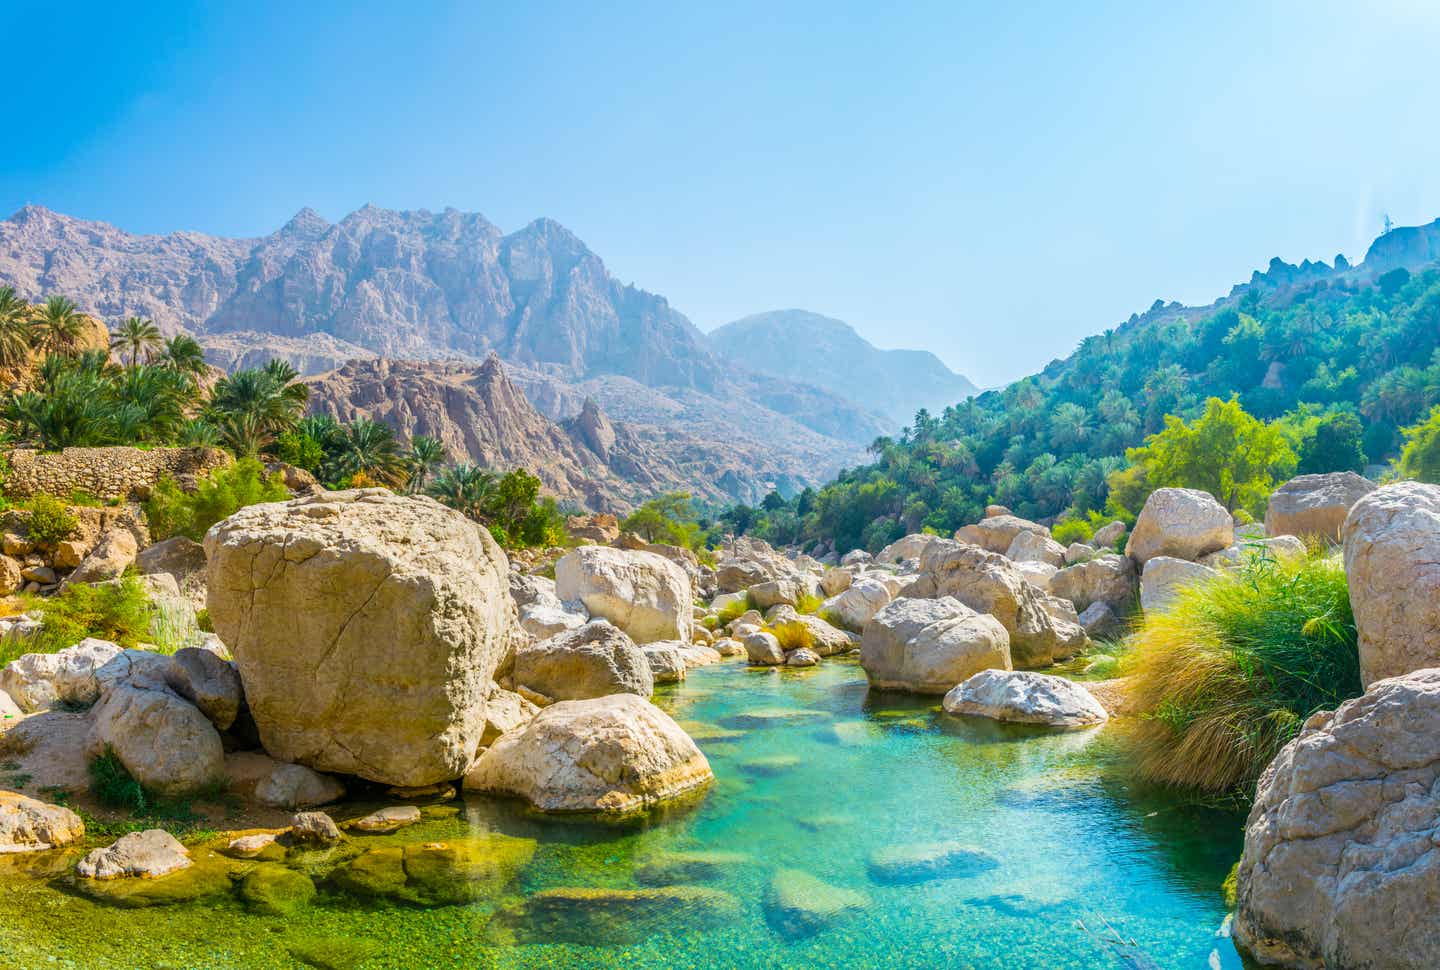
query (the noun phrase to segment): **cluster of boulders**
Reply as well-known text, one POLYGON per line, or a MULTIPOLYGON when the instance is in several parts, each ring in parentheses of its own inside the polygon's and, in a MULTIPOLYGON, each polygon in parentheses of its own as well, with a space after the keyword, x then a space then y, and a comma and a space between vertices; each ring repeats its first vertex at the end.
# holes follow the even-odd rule
POLYGON ((143 510, 136 504, 113 506, 67 506, 63 513, 74 522, 74 527, 64 538, 35 534, 30 527, 32 512, 22 508, 8 509, 0 517, 0 595, 21 592, 45 594, 55 591, 68 582, 93 583, 117 578, 135 561, 138 551, 148 543, 149 534, 143 510))

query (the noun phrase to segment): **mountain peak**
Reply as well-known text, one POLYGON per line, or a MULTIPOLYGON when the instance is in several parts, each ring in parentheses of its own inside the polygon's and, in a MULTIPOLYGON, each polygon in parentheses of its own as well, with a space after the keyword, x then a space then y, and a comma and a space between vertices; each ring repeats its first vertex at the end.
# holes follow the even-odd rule
POLYGON ((331 229, 331 224, 312 208, 303 206, 280 230, 281 234, 308 237, 318 236, 331 229))

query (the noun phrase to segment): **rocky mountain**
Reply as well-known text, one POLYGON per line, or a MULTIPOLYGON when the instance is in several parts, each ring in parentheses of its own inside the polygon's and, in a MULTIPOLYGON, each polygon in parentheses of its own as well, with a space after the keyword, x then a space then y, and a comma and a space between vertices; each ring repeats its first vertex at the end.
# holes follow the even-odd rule
POLYGON ((867 342, 846 322, 798 309, 787 309, 752 315, 717 328, 709 334, 710 345, 719 355, 777 377, 810 383, 853 400, 886 416, 896 428, 908 424, 920 407, 937 411, 979 391, 968 379, 951 371, 933 353, 913 350, 882 350, 867 342))
MULTIPOLYGON (((482 216, 453 210, 400 212, 366 206, 334 224, 305 209, 270 236, 232 240, 191 232, 143 236, 29 205, 0 224, 0 282, 33 299, 61 293, 107 321, 138 314, 155 320, 166 333, 188 332, 200 339, 213 363, 231 370, 282 356, 307 375, 326 373, 357 359, 437 361, 430 381, 421 381, 416 367, 406 367, 412 400, 422 385, 433 390, 454 383, 454 365, 475 368, 492 352, 514 367, 517 382, 554 422, 577 419, 588 396, 616 419, 654 427, 671 443, 708 441, 712 451, 731 454, 735 443, 758 463, 726 492, 731 499, 748 497, 755 489, 818 483, 861 455, 861 448, 892 423, 867 407, 821 386, 754 370, 716 353, 702 333, 662 297, 614 280, 598 256, 565 227, 545 218, 507 235, 482 216), (749 455, 749 441, 765 445, 766 455, 749 455)), ((439 400, 418 410, 446 411, 439 400)), ((690 483, 701 493, 712 483, 690 483)))
POLYGON ((408 437, 425 435, 439 439, 453 458, 496 468, 524 467, 534 472, 556 498, 597 511, 624 512, 645 498, 665 491, 688 490, 708 502, 757 501, 773 487, 803 488, 789 459, 754 439, 741 439, 719 449, 714 441, 683 430, 612 420, 592 398, 583 397, 573 418, 555 422, 538 411, 509 375, 499 358, 492 354, 480 365, 373 358, 349 362, 334 371, 306 379, 311 391, 311 410, 349 421, 363 417, 385 421, 408 437))

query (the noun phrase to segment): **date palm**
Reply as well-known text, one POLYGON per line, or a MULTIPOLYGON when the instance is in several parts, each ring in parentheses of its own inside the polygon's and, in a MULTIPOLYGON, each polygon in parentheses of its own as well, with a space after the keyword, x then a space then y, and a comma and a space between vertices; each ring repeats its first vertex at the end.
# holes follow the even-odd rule
POLYGON ((31 309, 25 302, 17 297, 13 287, 0 287, 0 366, 11 367, 24 361, 29 355, 33 334, 30 319, 31 309))
POLYGON ((248 444, 256 440, 253 432, 263 432, 264 437, 271 439, 292 428, 299 419, 308 400, 308 387, 295 382, 299 374, 285 362, 273 360, 263 368, 239 371, 217 382, 205 411, 207 418, 223 430, 231 418, 244 419, 242 423, 232 425, 238 429, 246 429, 242 437, 248 444))
POLYGON ((497 479, 493 472, 468 463, 461 463, 442 470, 425 490, 426 494, 474 519, 481 519, 485 507, 494 491, 497 479))
POLYGON ((150 320, 137 317, 130 317, 123 321, 111 336, 110 345, 113 350, 129 354, 131 370, 135 369, 139 363, 140 356, 143 352, 148 360, 157 350, 164 346, 164 339, 158 327, 150 320))
POLYGON ((443 444, 437 439, 426 436, 417 436, 412 439, 408 459, 410 475, 407 487, 413 493, 420 492, 430 476, 448 457, 443 444))
POLYGON ((206 373, 208 366, 205 361, 203 347, 189 335, 181 334, 165 341, 158 355, 160 365, 187 375, 193 378, 198 378, 206 373))
POLYGON ((350 477, 361 474, 370 479, 392 487, 401 484, 405 479, 407 462, 392 428, 384 423, 362 418, 345 427, 338 443, 334 464, 339 477, 350 477))
POLYGON ((48 353, 63 354, 71 352, 78 341, 84 325, 83 318, 72 301, 60 296, 55 296, 48 299, 35 318, 34 326, 39 346, 48 353))

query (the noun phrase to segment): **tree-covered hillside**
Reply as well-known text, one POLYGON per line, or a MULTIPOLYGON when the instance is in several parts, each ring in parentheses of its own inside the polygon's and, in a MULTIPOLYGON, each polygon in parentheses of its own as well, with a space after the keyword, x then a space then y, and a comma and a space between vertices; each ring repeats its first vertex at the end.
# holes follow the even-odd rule
POLYGON ((1145 481, 1156 456, 1134 451, 1167 426, 1167 415, 1188 422, 1206 413, 1207 398, 1236 399, 1245 412, 1281 434, 1265 477, 1383 463, 1398 457, 1404 427, 1420 421, 1440 398, 1440 269, 1394 269, 1376 276, 1340 264, 1335 269, 1312 263, 1279 285, 1263 274, 1216 305, 1197 311, 1160 303, 1118 327, 1085 339, 1074 354, 1033 376, 946 408, 938 416, 922 410, 899 437, 877 439, 870 448, 874 463, 844 472, 830 485, 786 499, 772 494, 760 509, 732 508, 723 515, 732 527, 785 542, 833 539, 838 548, 875 547, 926 527, 945 534, 976 518, 991 501, 1033 518, 1101 511, 1124 518, 1156 483, 1145 481))

